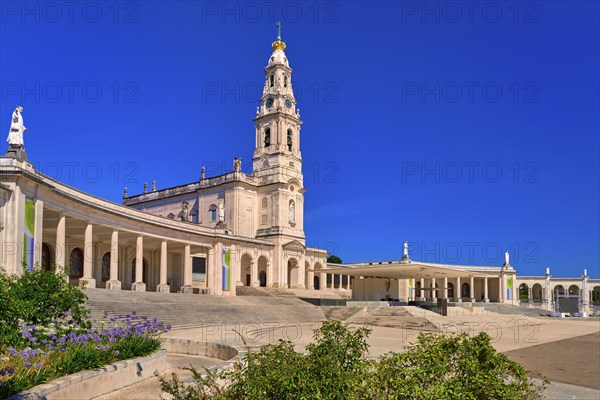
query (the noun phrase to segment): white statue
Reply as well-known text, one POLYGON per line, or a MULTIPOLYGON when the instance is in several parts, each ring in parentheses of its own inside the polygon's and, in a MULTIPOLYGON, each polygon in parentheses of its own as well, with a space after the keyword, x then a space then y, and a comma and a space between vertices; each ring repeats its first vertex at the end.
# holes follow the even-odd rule
POLYGON ((405 240, 404 245, 403 255, 406 259, 408 256, 408 242, 406 241, 405 240))
POLYGON ((550 269, 548 266, 546 269, 546 275, 549 276, 550 274, 550 269))
POLYGON ((237 157, 235 158, 234 159, 234 171, 239 172, 241 169, 241 158, 237 157))
POLYGON ((219 202, 218 209, 218 222, 223 223, 225 218, 225 213, 224 204, 223 202, 219 202))
POLYGON ((23 137, 23 133, 29 130, 24 126, 22 114, 23 110, 22 106, 17 106, 14 111, 12 115, 11 125, 7 141, 11 146, 16 147, 22 147, 24 144, 23 137))
POLYGON ((294 223, 295 223, 295 204, 292 200, 292 202, 290 202, 289 211, 289 222, 294 223))
POLYGON ((587 271, 587 269, 584 269, 584 273, 583 276, 586 277, 588 276, 587 271))
POLYGON ((182 217, 182 221, 189 221, 189 202, 187 201, 183 201, 182 204, 182 212, 181 210, 182 217))
POLYGON ((504 265, 510 265, 509 258, 510 260, 510 256, 508 251, 505 251, 504 256, 504 265))

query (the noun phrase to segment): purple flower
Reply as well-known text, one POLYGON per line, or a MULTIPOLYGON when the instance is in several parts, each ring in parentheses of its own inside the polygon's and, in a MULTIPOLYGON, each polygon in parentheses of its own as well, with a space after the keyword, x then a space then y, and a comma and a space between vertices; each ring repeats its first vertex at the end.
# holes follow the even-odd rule
POLYGON ((119 356, 119 354, 120 354, 118 350, 114 350, 113 353, 115 356, 119 356))
POLYGON ((31 367, 31 363, 29 362, 25 362, 24 365, 26 368, 30 368, 31 367))
POLYGON ((41 362, 36 363, 34 364, 35 368, 40 369, 43 367, 43 363, 41 362))

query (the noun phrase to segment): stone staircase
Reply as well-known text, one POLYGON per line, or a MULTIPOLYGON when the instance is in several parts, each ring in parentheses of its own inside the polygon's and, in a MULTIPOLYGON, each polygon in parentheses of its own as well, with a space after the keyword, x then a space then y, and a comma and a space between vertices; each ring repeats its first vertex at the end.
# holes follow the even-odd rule
POLYGON ((414 306, 376 306, 372 307, 364 307, 363 312, 358 312, 346 321, 353 324, 374 326, 423 331, 429 331, 436 332, 437 328, 428 320, 428 317, 440 315, 433 312, 414 306))
POLYGON ((491 312, 496 314, 513 315, 519 315, 529 317, 538 318, 547 316, 551 313, 549 311, 539 308, 530 308, 506 304, 498 303, 475 303, 476 305, 472 306, 473 312, 482 312, 479 310, 485 310, 485 314, 491 312))
POLYGON ((265 296, 220 296, 166 293, 119 291, 111 291, 103 289, 88 289, 84 291, 88 297, 87 305, 91 312, 91 316, 98 322, 102 321, 104 312, 108 312, 108 317, 129 314, 136 310, 138 315, 144 315, 172 325, 174 329, 184 329, 219 324, 257 323, 319 322, 326 319, 321 309, 294 297, 288 296, 283 297, 265 296))

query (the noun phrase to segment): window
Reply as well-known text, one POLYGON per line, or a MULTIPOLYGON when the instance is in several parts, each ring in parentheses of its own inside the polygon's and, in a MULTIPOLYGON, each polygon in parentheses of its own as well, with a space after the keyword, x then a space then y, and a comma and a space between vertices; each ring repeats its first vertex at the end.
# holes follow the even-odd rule
POLYGON ((284 76, 284 87, 287 87, 288 83, 288 77, 286 76, 284 76))
POLYGON ((272 74, 269 78, 270 82, 270 87, 273 87, 274 85, 274 77, 272 74))
POLYGON ((262 199, 262 209, 267 209, 268 205, 268 201, 266 197, 262 199))
POLYGON ((217 206, 213 204, 209 208, 210 218, 212 222, 217 221, 217 206))
POLYGON ((268 223, 268 201, 266 197, 262 199, 262 210, 261 225, 267 225, 268 223))
POLYGON ((201 257, 192 257, 192 278, 193 280, 197 280, 204 281, 206 278, 206 259, 201 257))
POLYGON ((192 211, 190 213, 190 221, 196 223, 198 223, 199 222, 198 217, 198 211, 196 209, 192 209, 192 211))
POLYGON ((292 151, 292 130, 290 129, 288 129, 287 134, 287 141, 288 151, 292 151))
POLYGON ((270 128, 266 128, 264 134, 264 145, 265 147, 269 147, 271 142, 270 128))
POLYGON ((266 214, 263 214, 262 217, 261 221, 261 225, 267 225, 268 223, 268 218, 266 214))

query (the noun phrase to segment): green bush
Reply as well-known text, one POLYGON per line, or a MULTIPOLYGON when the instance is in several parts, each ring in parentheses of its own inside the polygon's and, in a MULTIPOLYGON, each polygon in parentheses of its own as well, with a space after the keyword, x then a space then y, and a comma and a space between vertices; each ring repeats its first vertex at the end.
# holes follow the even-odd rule
POLYGON ((307 346, 305 354, 297 353, 290 342, 282 341, 264 346, 256 351, 248 351, 244 360, 235 364, 232 369, 216 374, 208 373, 205 377, 191 367, 195 384, 187 385, 179 380, 174 373, 170 379, 159 376, 162 390, 172 396, 174 400, 217 399, 366 399, 370 400, 383 399, 495 399, 518 400, 539 399, 546 383, 535 384, 519 364, 496 352, 490 342, 490 338, 485 332, 471 338, 465 334, 447 337, 430 334, 421 334, 415 344, 409 346, 405 353, 389 353, 377 359, 366 358, 368 347, 367 340, 370 330, 366 328, 350 329, 339 321, 328 321, 315 331, 314 341, 307 346))
POLYGON ((22 275, 15 275, 7 276, 0 273, 0 352, 11 346, 18 347, 24 343, 21 334, 21 326, 31 324, 44 326, 69 319, 82 327, 90 327, 89 312, 84 306, 87 297, 80 289, 68 283, 68 279, 63 273, 44 270, 37 268, 32 271, 25 269, 22 275))

